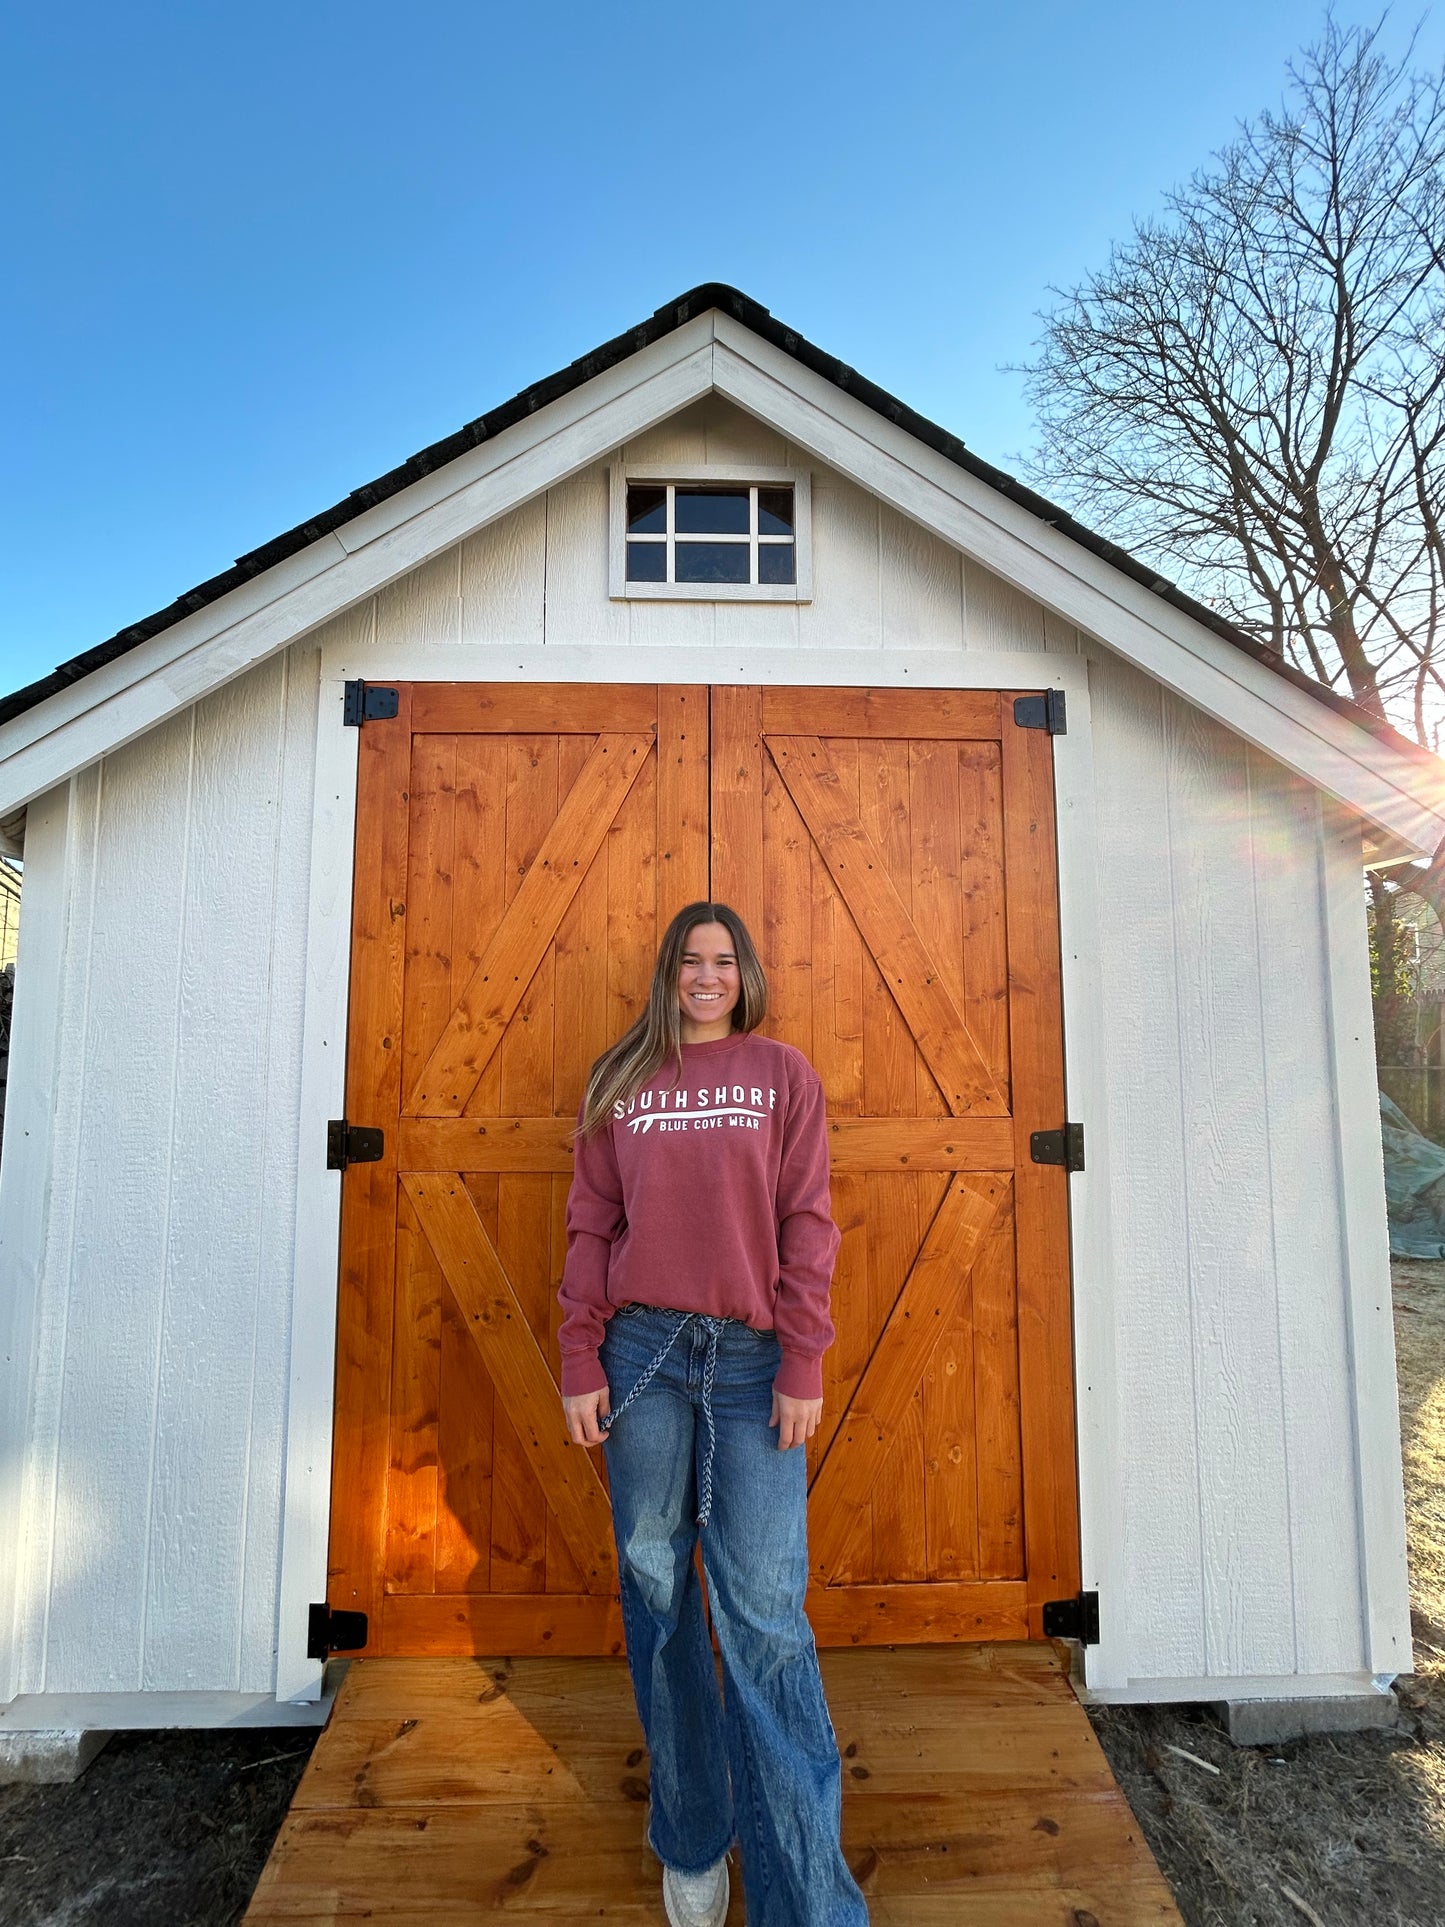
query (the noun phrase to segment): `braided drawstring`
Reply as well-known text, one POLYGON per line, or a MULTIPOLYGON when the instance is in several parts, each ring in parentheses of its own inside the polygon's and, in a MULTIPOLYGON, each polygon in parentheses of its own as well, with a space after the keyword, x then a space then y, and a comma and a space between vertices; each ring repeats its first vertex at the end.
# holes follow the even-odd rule
POLYGON ((616 1410, 601 1417, 598 1422, 601 1430, 607 1431, 648 1385, 667 1357, 678 1337, 693 1318, 699 1319, 708 1331, 708 1349, 704 1375, 702 1407, 707 1429, 707 1439, 699 1480, 700 1505, 696 1523, 703 1527, 709 1522, 712 1499, 712 1466, 716 1437, 711 1401, 715 1375, 718 1341, 727 1320, 700 1313, 681 1314, 675 1327, 616 1410))
POLYGON ((709 1340, 704 1377, 702 1408, 707 1427, 708 1439, 703 1458, 699 1481, 700 1507, 697 1522, 699 1526, 705 1526, 709 1521, 712 1499, 712 1463, 716 1439, 711 1399, 721 1325, 717 1320, 698 1313, 708 1330, 709 1340))

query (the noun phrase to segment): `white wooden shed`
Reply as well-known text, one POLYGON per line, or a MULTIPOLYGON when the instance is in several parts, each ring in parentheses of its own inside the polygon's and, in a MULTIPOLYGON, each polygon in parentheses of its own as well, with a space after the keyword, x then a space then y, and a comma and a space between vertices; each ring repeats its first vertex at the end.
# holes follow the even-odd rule
POLYGON ((0 706, 0 815, 24 853, 25 891, 0 1185, 0 1719, 14 1730, 313 1718, 323 1683, 311 1609, 365 1610, 372 1651, 616 1650, 606 1573, 587 1565, 597 1494, 546 1431, 549 1303, 570 1111, 587 1055, 640 995, 658 917, 709 887, 759 918, 783 1033, 805 1036, 832 1086, 845 1264, 829 1410, 877 1417, 871 1458, 819 1448, 819 1639, 1038 1636, 1051 1593, 1083 1603, 1082 1679, 1103 1700, 1358 1696, 1411 1667, 1402 1484, 1361 861, 1434 853, 1445 833, 1445 767, 1291 669, 727 287, 705 286, 0 706), (531 1328, 516 1348, 483 1336, 447 1252, 465 1246, 531 1328), (947 1331, 904 1373, 895 1313, 909 1292, 947 1331), (382 1158, 329 1168, 337 1121, 384 1131, 382 1158), (1082 1126, 1083 1169, 1035 1162, 1066 1124, 1082 1126), (519 987, 488 1002, 479 988, 505 954, 519 987), (466 1085, 431 1109, 423 1085, 463 1066, 466 1085), (1021 890, 1046 937, 1025 955, 1021 890))

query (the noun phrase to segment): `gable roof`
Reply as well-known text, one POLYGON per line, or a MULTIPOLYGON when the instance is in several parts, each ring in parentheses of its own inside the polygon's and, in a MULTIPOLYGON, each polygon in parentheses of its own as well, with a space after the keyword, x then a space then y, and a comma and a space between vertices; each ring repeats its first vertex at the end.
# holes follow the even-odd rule
MULTIPOLYGON (((1440 800, 1440 832, 1445 835, 1445 764, 1361 706, 1318 682, 1132 556, 1011 476, 974 455, 960 440, 789 328, 736 288, 708 282, 659 308, 648 320, 610 340, 348 495, 345 499, 239 559, 232 568, 196 586, 167 606, 67 661, 46 676, 0 699, 0 766, 10 752, 6 725, 272 572, 301 583, 364 544, 339 533, 364 517, 387 522, 384 506, 420 485, 480 449, 489 449, 514 431, 585 388, 713 313, 728 317, 803 370, 881 419, 1029 517, 1146 591, 1151 602, 1166 604, 1328 711, 1387 746, 1391 764, 1403 759, 1440 800)), ((1369 800, 1349 797, 1346 785, 1324 782, 1377 822, 1385 821, 1369 800)), ((0 807, 14 807, 19 798, 0 796, 0 807)), ((1420 836, 1405 837, 1423 849, 1420 836)))

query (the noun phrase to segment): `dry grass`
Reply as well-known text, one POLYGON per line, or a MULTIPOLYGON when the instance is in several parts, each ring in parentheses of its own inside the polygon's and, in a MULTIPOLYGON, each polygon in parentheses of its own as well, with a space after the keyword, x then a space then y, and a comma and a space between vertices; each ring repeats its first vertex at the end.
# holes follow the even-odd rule
POLYGON ((1394 1732, 1308 1739, 1279 1747, 1236 1748, 1203 1707, 1094 1709, 1095 1727, 1190 1927, 1385 1927, 1440 1927, 1445 1921, 1445 1263, 1397 1262, 1394 1268, 1397 1345, 1417 1671, 1399 1681, 1402 1721, 1394 1732), (1169 1748, 1181 1747, 1220 1769, 1212 1774, 1169 1748))

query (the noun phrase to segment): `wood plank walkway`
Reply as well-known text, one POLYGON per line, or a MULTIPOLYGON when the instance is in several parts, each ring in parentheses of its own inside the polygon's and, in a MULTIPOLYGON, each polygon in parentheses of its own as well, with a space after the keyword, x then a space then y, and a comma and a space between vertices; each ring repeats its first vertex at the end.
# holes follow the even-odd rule
MULTIPOLYGON (((603 1920, 629 1927, 665 1927, 658 1864, 642 1841, 648 1765, 623 1659, 387 1659, 353 1662, 244 1919, 247 1927, 368 1921, 394 1927, 456 1927, 515 1916, 536 1927, 603 1920)), ((826 1650, 819 1657, 844 1766, 843 1848, 868 1900, 873 1927, 1128 1927, 1182 1920, 1070 1686, 1056 1649, 1045 1643, 826 1650)), ((744 1908, 735 1850, 729 1927, 743 1927, 744 1908)))

